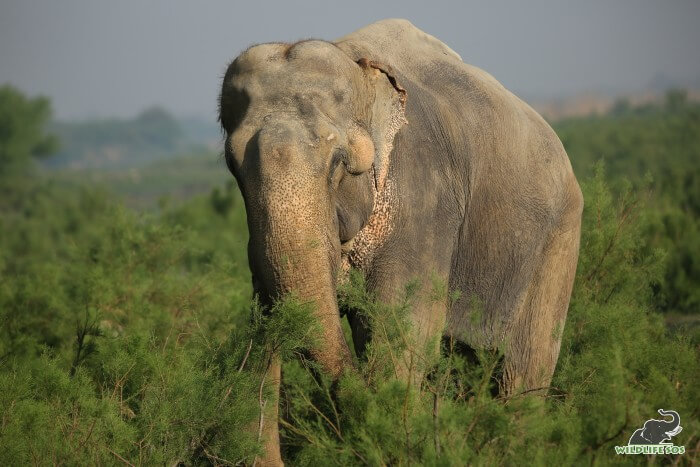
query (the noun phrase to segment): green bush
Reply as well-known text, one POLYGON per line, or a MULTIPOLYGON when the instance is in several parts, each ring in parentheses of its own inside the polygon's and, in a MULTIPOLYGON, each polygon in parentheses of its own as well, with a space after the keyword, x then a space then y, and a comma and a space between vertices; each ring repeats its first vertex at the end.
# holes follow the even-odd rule
POLYGON ((664 275, 654 287, 654 306, 664 312, 697 316, 700 305, 700 194, 700 103, 687 101, 681 91, 670 91, 665 106, 649 106, 630 108, 599 117, 577 118, 555 123, 555 127, 569 155, 576 174, 583 180, 593 175, 592 170, 596 161, 604 158, 613 184, 613 192, 619 192, 621 180, 629 178, 637 183, 653 177, 652 194, 647 205, 648 214, 658 217, 658 222, 650 226, 646 236, 651 246, 665 249, 666 254, 664 275))
MULTIPOLYGON (((177 222, 187 220, 191 210, 206 208, 206 202, 156 218, 130 213, 96 190, 25 180, 20 189, 3 190, 2 234, 0 240, 2 286, 0 290, 0 340, 3 422, 0 434, 0 462, 7 465, 32 462, 77 463, 112 463, 121 457, 148 464, 205 458, 211 450, 238 458, 255 451, 254 439, 241 435, 245 425, 254 419, 253 374, 230 371, 232 362, 221 357, 219 348, 246 330, 250 291, 240 254, 227 254, 217 249, 240 249, 241 239, 229 224, 229 242, 197 242, 194 233, 177 222)), ((209 212, 214 224, 220 218, 209 212)), ((216 228, 226 231, 222 221, 216 228)))
POLYGON ((45 134, 44 130, 51 116, 51 108, 49 100, 45 97, 27 98, 19 91, 10 85, 2 85, 0 89, 0 176, 4 177, 24 173, 31 167, 32 159, 45 157, 53 153, 57 148, 57 141, 54 136, 45 134))

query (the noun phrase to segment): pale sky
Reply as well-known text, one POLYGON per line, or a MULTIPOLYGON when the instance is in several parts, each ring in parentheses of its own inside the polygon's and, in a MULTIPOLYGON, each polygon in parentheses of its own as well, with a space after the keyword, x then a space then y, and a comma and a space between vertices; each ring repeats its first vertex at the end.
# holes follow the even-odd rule
POLYGON ((251 43, 309 38, 334 39, 376 20, 401 16, 448 44, 467 62, 483 68, 520 96, 531 99, 566 96, 588 91, 631 92, 643 89, 660 74, 677 83, 700 83, 700 0, 519 0, 482 2, 429 0, 400 2, 376 0, 335 1, 272 1, 88 0, 0 0, 0 84, 11 83, 31 95, 42 94, 51 97, 58 118, 83 118, 93 116, 131 117, 147 106, 160 105, 178 115, 215 118, 217 93, 226 65, 251 43))

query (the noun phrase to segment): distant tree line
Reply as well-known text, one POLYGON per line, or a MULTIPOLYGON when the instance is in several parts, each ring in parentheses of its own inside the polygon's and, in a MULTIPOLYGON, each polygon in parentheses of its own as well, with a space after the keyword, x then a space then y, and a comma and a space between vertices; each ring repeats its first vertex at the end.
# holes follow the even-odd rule
POLYGON ((120 168, 144 165, 158 159, 166 158, 183 149, 185 145, 183 130, 177 120, 162 108, 154 107, 142 112, 133 119, 99 119, 76 122, 56 122, 51 125, 51 129, 61 140, 61 147, 48 162, 51 167, 88 168, 120 168))

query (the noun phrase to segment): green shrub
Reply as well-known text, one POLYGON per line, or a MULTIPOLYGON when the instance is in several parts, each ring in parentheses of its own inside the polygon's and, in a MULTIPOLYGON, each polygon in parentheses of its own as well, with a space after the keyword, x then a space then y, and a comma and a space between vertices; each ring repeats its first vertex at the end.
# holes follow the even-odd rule
POLYGON ((554 126, 568 153, 576 174, 583 180, 592 175, 595 162, 602 158, 606 161, 614 194, 625 188, 619 186, 625 176, 639 184, 651 174, 653 178, 652 195, 646 206, 646 215, 657 216, 658 222, 649 225, 644 237, 650 245, 666 250, 665 273, 654 288, 654 306, 662 312, 695 315, 696 322, 700 303, 700 173, 700 104, 685 100, 683 92, 673 91, 668 94, 665 106, 646 106, 598 117, 578 118, 557 122, 554 126))
MULTIPOLYGON (((7 465, 29 463, 113 463, 122 458, 149 464, 209 458, 212 452, 237 459, 255 454, 257 441, 244 428, 257 416, 254 392, 257 382, 255 373, 231 371, 234 363, 220 355, 220 348, 235 349, 230 341, 246 331, 250 291, 246 262, 237 265, 234 261, 245 256, 216 251, 240 247, 240 239, 217 243, 196 242, 194 233, 177 222, 188 219, 189 209, 168 213, 159 218, 129 212, 98 191, 26 179, 23 184, 3 185, 2 233, 0 240, 2 286, 0 290, 0 342, 3 422, 0 434, 0 462, 7 465)), ((210 211, 206 213, 215 223, 219 217, 210 211)), ((228 236, 237 237, 235 228, 228 228, 228 236)), ((203 199, 192 210, 207 206, 203 199)))

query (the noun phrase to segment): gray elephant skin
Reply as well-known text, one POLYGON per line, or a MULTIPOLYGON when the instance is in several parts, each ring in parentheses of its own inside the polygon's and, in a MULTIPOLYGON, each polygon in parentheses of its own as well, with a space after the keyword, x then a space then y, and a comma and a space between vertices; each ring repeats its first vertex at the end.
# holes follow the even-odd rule
MULTIPOLYGON (((556 364, 578 258, 582 196, 564 148, 552 129, 536 112, 482 70, 464 63, 448 46, 404 20, 379 21, 332 42, 320 40, 255 45, 242 52, 226 70, 220 97, 220 119, 225 135, 225 159, 244 197, 250 236, 249 259, 255 292, 264 305, 292 291, 313 304, 323 333, 311 355, 334 378, 352 366, 351 352, 343 336, 336 289, 352 267, 362 272, 370 291, 387 304, 399 300, 406 284, 417 279, 424 290, 415 300, 411 317, 416 342, 433 342, 434 336, 452 337, 469 348, 501 348, 504 356, 501 389, 505 394, 548 387, 556 364), (430 283, 437 278, 460 295, 456 301, 430 299, 430 283)), ((371 335, 364 320, 354 310, 347 310, 355 349, 361 355, 371 335)), ((265 423, 266 463, 280 463, 277 428, 275 423, 265 423)), ((268 382, 280 383, 280 362, 271 360, 268 382)), ((277 420, 276 404, 268 404, 267 420, 277 420)))
POLYGON ((647 420, 644 424, 643 428, 637 429, 629 439, 628 445, 655 445, 670 441, 672 437, 677 435, 682 431, 679 414, 676 411, 659 409, 658 412, 663 416, 669 416, 673 419, 670 421, 653 419, 647 420))

